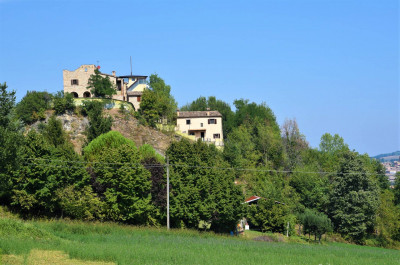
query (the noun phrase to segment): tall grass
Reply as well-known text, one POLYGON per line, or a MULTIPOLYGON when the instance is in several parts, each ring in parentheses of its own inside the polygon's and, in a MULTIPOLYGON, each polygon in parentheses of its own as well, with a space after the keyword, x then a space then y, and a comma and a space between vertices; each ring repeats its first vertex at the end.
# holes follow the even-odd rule
POLYGON ((187 230, 176 230, 168 231, 164 229, 134 227, 107 223, 90 223, 66 221, 21 221, 3 217, 0 221, 0 249, 7 254, 27 255, 33 249, 60 250, 69 254, 71 258, 85 260, 115 261, 119 264, 399 264, 400 258, 400 251, 335 243, 327 245, 315 245, 260 242, 187 230))

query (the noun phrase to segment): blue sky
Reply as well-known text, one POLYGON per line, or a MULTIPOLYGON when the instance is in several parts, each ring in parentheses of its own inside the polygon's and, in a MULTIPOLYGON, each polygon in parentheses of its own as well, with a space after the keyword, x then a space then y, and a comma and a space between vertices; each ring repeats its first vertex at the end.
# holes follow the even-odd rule
POLYGON ((109 73, 115 69, 118 75, 130 74, 129 55, 133 60, 133 73, 142 75, 159 74, 172 88, 172 94, 181 106, 201 96, 214 96, 232 104, 235 99, 244 98, 258 103, 265 102, 274 112, 280 125, 287 118, 296 118, 301 131, 313 147, 317 147, 321 136, 326 132, 340 134, 352 149, 372 155, 400 150, 399 39, 399 1, 384 0, 378 1, 361 0, 332 1, 324 0, 216 1, 46 1, 0 0, 0 82, 6 81, 10 89, 17 90, 17 101, 29 90, 54 92, 62 90, 62 69, 74 70, 82 64, 100 64, 102 72, 109 73))

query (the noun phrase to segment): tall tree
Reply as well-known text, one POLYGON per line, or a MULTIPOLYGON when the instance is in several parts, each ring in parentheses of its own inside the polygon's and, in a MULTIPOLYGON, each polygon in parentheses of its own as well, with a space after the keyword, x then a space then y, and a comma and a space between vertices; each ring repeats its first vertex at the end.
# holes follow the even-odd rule
POLYGON ((300 166, 302 163, 302 155, 301 155, 304 150, 308 149, 308 144, 306 140, 304 135, 300 133, 296 119, 292 120, 285 120, 284 124, 283 124, 281 129, 282 133, 282 137, 284 149, 288 159, 287 164, 289 169, 292 170, 297 166, 300 166))
POLYGON ((13 188, 12 205, 16 206, 22 213, 34 215, 61 216, 62 209, 57 192, 71 185, 82 185, 89 180, 86 172, 79 162, 81 159, 74 151, 71 145, 64 145, 56 147, 47 141, 45 137, 32 129, 27 135, 25 141, 22 158, 25 162, 15 173, 13 184, 13 188))
POLYGON ((216 168, 228 166, 214 145, 207 145, 199 141, 192 143, 184 139, 179 142, 172 143, 166 154, 170 157, 171 171, 171 222, 174 227, 182 227, 197 228, 201 220, 211 224, 211 229, 218 232, 223 232, 232 230, 242 215, 242 206, 243 196, 240 190, 234 183, 234 176, 231 172, 216 168))
POLYGON ((155 218, 155 209, 151 202, 151 188, 150 173, 141 165, 139 153, 134 142, 125 138, 118 132, 111 131, 93 140, 89 145, 84 148, 84 152, 85 158, 89 165, 89 170, 91 173, 92 184, 94 189, 98 195, 105 204, 105 218, 109 220, 141 225, 154 224, 158 221, 155 218))
POLYGON ((345 150, 349 150, 348 145, 344 143, 344 139, 337 134, 336 133, 333 137, 330 133, 324 133, 326 134, 322 135, 321 140, 319 147, 321 152, 326 153, 332 154, 339 151, 345 150))
POLYGON ((97 101, 85 101, 83 107, 84 112, 88 115, 89 121, 89 125, 86 130, 87 138, 88 143, 102 134, 109 132, 111 129, 112 123, 112 119, 110 116, 104 117, 103 108, 104 110, 104 103, 97 101))
POLYGON ((28 91, 21 101, 16 105, 16 114, 19 119, 28 124, 30 124, 38 120, 45 119, 45 110, 50 109, 50 103, 52 99, 52 95, 46 92, 28 91))
POLYGON ((165 81, 156 74, 152 74, 149 79, 149 89, 145 90, 142 96, 139 112, 149 124, 149 125, 154 126, 158 121, 162 119, 166 119, 171 124, 175 118, 177 106, 177 104, 175 100, 171 94, 171 87, 165 83, 165 81))
POLYGON ((15 118, 13 114, 13 109, 15 105, 15 91, 8 92, 6 83, 0 84, 0 201, 7 202, 9 201, 11 196, 12 178, 13 172, 17 170, 20 162, 21 148, 24 139, 20 131, 20 123, 15 118))
POLYGON ((339 173, 333 180, 332 186, 332 190, 330 194, 330 215, 336 230, 342 234, 348 236, 359 243, 364 240, 367 233, 373 230, 375 215, 378 207, 379 195, 379 189, 376 183, 368 176, 366 171, 363 167, 362 159, 360 159, 356 153, 348 151, 344 155, 341 161, 339 173))
POLYGON ((101 72, 97 69, 95 69, 94 74, 89 77, 87 89, 90 89, 92 94, 96 97, 105 98, 110 98, 113 96, 112 95, 116 94, 116 90, 114 84, 113 84, 108 76, 104 77, 102 76, 101 72))
POLYGON ((394 193, 395 199, 394 197, 395 203, 395 204, 400 206, 400 172, 397 172, 395 176, 396 176, 394 186, 394 193))

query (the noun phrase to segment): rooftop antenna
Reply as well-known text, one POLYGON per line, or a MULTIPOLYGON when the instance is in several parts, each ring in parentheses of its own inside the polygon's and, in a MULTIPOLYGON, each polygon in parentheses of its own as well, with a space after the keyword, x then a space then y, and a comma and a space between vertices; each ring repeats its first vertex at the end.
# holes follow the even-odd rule
POLYGON ((132 75, 132 59, 130 55, 130 61, 131 73, 131 77, 132 75))

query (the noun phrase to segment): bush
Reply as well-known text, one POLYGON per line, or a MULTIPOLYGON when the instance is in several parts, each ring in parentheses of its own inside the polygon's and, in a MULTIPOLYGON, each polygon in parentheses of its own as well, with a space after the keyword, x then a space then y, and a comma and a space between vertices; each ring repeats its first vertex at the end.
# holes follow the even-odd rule
POLYGON ((63 211, 67 216, 78 219, 83 220, 90 220, 97 219, 102 220, 104 216, 102 212, 104 205, 92 190, 90 186, 86 186, 81 189, 76 188, 73 184, 63 189, 57 190, 56 194, 60 202, 61 207, 63 211))
POLYGON ((63 114, 67 111, 74 111, 75 107, 74 98, 73 100, 73 95, 69 93, 64 94, 63 91, 60 91, 56 93, 53 98, 53 110, 54 108, 56 114, 63 114))
POLYGON ((52 97, 52 95, 46 92, 28 91, 24 98, 18 103, 16 107, 16 111, 17 117, 21 119, 25 124, 30 124, 34 122, 45 118, 45 113, 44 115, 45 110, 50 109, 50 104, 52 97))
POLYGON ((320 212, 318 212, 314 210, 306 209, 304 213, 299 215, 299 218, 303 227, 303 233, 306 234, 312 234, 315 236, 315 240, 316 240, 318 236, 319 241, 320 241, 323 234, 327 232, 331 232, 332 230, 332 224, 330 219, 324 214, 320 212))

